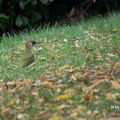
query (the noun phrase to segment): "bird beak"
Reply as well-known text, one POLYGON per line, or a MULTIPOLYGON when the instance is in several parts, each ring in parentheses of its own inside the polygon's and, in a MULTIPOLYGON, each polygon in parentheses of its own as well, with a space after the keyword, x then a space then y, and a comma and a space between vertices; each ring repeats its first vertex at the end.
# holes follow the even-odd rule
POLYGON ((40 44, 42 42, 37 42, 33 40, 32 42, 31 40, 32 46, 33 46, 37 44, 40 44))
POLYGON ((42 42, 37 42, 34 44, 40 44, 42 42))
POLYGON ((40 44, 42 42, 36 42, 36 44, 40 44))

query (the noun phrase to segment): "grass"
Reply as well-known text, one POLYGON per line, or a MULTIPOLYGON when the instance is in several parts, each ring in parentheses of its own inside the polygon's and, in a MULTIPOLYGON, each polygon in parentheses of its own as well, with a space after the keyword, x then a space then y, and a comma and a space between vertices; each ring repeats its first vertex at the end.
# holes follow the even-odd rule
POLYGON ((101 18, 97 17, 89 19, 89 20, 74 24, 61 26, 57 25, 41 29, 26 31, 8 37, 4 36, 1 41, 0 46, 0 57, 1 55, 0 64, 0 111, 2 111, 0 114, 0 120, 11 120, 21 119, 30 120, 32 117, 35 120, 64 120, 62 119, 69 120, 77 119, 81 118, 81 120, 98 120, 102 118, 106 120, 110 118, 114 119, 114 117, 119 118, 119 110, 115 108, 115 105, 119 107, 120 79, 120 13, 111 14, 106 18, 101 18), (36 58, 35 62, 31 65, 24 69, 19 68, 19 57, 23 48, 23 44, 26 39, 33 39, 43 42, 39 45, 36 45, 33 50, 35 54, 36 58))
POLYGON ((10 80, 17 79, 22 77, 25 78, 29 78, 36 79, 36 76, 42 73, 51 71, 51 69, 57 68, 68 65, 69 66, 73 66, 75 67, 80 66, 85 62, 89 64, 90 63, 94 64, 97 62, 94 62, 92 58, 95 57, 96 53, 100 54, 103 58, 102 62, 106 61, 106 56, 107 58, 109 54, 113 54, 113 61, 116 61, 120 59, 120 50, 119 46, 120 42, 119 32, 120 34, 119 26, 120 28, 119 20, 120 16, 119 14, 115 14, 115 15, 109 17, 104 19, 105 18, 91 18, 90 20, 72 25, 71 26, 67 25, 61 27, 57 25, 53 27, 49 28, 34 30, 32 30, 28 32, 22 32, 19 34, 14 34, 14 36, 4 37, 3 37, 1 42, 0 45, 1 50, 0 53, 1 58, 0 63, 0 79, 6 80, 10 80), (25 69, 19 69, 19 55, 21 51, 23 48, 23 42, 28 39, 34 39, 42 42, 41 45, 36 46, 33 50, 37 51, 36 57, 36 61, 32 65, 25 69), (75 48, 75 44, 79 44, 80 48, 75 48), (89 49, 93 50, 91 51, 91 53, 89 49))

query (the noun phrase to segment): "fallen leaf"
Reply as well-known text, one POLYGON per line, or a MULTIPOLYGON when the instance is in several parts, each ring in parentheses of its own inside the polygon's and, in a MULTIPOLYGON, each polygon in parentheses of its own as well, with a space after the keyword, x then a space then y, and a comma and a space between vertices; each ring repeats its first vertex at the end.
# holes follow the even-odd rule
POLYGON ((60 95, 55 98, 56 100, 57 101, 66 100, 70 98, 71 96, 71 95, 67 93, 63 93, 65 94, 60 95))
POLYGON ((54 83, 47 81, 43 81, 41 84, 49 87, 55 89, 57 87, 54 83))
POLYGON ((74 96, 76 92, 75 89, 70 88, 68 89, 67 89, 63 92, 66 94, 68 94, 72 96, 73 94, 74 96))
POLYGON ((89 102, 93 101, 94 97, 93 99, 93 91, 90 91, 86 93, 83 98, 85 99, 83 100, 87 100, 85 101, 89 102))
POLYGON ((49 120, 61 120, 61 117, 57 116, 54 116, 48 119, 49 120))
POLYGON ((113 101, 114 100, 118 97, 119 97, 119 93, 110 93, 112 92, 106 94, 106 99, 109 100, 113 101))
POLYGON ((8 103, 8 105, 14 105, 16 103, 15 99, 11 99, 8 103))
POLYGON ((113 88, 118 89, 120 89, 120 83, 117 81, 115 81, 111 80, 110 82, 113 88))
POLYGON ((57 111, 62 110, 69 107, 68 105, 62 104, 56 107, 58 108, 55 109, 59 110, 57 111))

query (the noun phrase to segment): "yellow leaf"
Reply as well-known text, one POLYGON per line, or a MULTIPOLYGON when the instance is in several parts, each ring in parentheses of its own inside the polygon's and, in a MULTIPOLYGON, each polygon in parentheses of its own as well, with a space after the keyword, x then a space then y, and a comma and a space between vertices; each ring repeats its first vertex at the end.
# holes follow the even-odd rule
POLYGON ((56 97, 56 99, 57 101, 69 99, 71 96, 75 95, 75 90, 70 88, 71 89, 66 89, 63 94, 56 97))
POLYGON ((71 96, 72 95, 67 94, 63 94, 56 97, 56 99, 57 101, 69 99, 71 96))
POLYGON ((58 116, 54 116, 48 119, 49 120, 60 120, 62 119, 58 116))
POLYGON ((70 95, 74 95, 75 94, 75 90, 71 88, 67 89, 63 92, 70 95))
POLYGON ((46 81, 45 80, 42 84, 51 88, 55 88, 55 86, 52 82, 46 81))
POLYGON ((86 107, 82 105, 80 105, 76 108, 76 112, 78 112, 82 111, 86 109, 86 107))
POLYGON ((11 99, 8 104, 10 105, 14 105, 15 104, 15 100, 13 99, 11 99))
POLYGON ((57 107, 56 109, 58 110, 61 110, 68 107, 68 105, 62 104, 58 106, 57 107))

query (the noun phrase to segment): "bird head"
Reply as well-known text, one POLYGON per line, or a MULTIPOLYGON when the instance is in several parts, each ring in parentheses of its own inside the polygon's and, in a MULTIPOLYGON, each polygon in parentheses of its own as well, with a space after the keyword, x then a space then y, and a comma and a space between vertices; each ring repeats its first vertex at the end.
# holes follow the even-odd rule
POLYGON ((37 42, 33 40, 27 40, 24 44, 25 49, 30 49, 35 45, 40 43, 41 42, 37 42))

